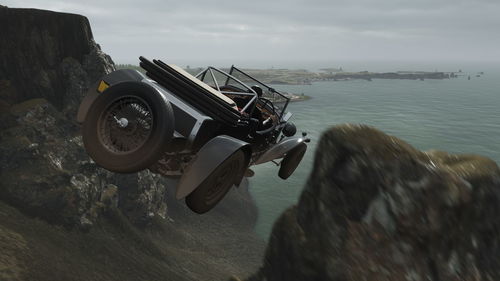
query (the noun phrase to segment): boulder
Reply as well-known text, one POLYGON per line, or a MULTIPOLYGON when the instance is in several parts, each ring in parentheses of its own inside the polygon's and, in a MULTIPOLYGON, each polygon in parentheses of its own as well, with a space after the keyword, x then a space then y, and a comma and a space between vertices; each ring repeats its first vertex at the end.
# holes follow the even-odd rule
POLYGON ((437 151, 421 152, 401 140, 383 133, 371 127, 354 125, 342 125, 326 131, 321 138, 316 152, 313 170, 297 204, 284 212, 274 225, 262 269, 248 280, 402 280, 438 280, 442 281, 463 280, 500 280, 500 170, 496 163, 487 158, 474 155, 454 155, 437 151))

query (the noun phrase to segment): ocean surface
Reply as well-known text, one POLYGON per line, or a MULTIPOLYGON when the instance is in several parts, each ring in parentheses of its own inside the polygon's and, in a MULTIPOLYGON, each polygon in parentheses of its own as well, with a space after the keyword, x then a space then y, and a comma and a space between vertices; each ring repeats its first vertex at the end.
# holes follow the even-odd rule
MULTIPOLYGON (((463 72, 464 76, 455 79, 418 81, 406 80, 392 80, 317 82, 310 85, 275 85, 277 89, 293 93, 309 95, 311 99, 306 101, 291 103, 289 109, 293 114, 292 121, 297 125, 298 133, 305 131, 312 140, 301 164, 293 175, 286 182, 277 177, 278 167, 271 163, 260 165, 253 168, 256 173, 250 180, 250 188, 259 208, 259 216, 256 231, 264 240, 268 238, 274 221, 288 207, 296 203, 299 195, 306 182, 310 172, 317 142, 322 132, 332 126, 344 123, 357 123, 370 125, 402 139, 421 150, 437 149, 455 153, 473 153, 486 156, 500 163, 500 68, 494 66, 482 67, 476 66, 463 72), (480 77, 475 77, 480 70, 486 73, 480 77), (466 79, 470 73, 471 80, 466 79)), ((375 71, 388 71, 384 69, 369 69, 375 71)))

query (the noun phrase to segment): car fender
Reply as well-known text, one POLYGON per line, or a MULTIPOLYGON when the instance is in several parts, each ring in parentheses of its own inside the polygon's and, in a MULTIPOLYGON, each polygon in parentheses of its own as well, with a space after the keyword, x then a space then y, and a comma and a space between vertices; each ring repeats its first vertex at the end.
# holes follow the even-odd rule
POLYGON ((287 152, 299 145, 306 142, 306 137, 289 137, 281 141, 270 148, 259 157, 253 164, 256 165, 260 164, 284 157, 287 152))
MULTIPOLYGON (((251 153, 250 145, 247 143, 238 139, 226 135, 222 135, 214 138, 207 142, 197 153, 181 177, 178 183, 176 193, 176 198, 181 199, 185 197, 195 190, 217 167, 236 151, 243 149, 247 157, 246 162, 246 167, 250 163, 251 153)), ((235 184, 239 184, 243 178, 244 170, 243 171, 235 184)))
POLYGON ((87 115, 88 111, 95 100, 99 95, 102 92, 109 87, 115 84, 126 81, 141 81, 146 78, 140 73, 136 70, 128 69, 122 69, 110 73, 104 76, 103 78, 96 82, 90 87, 85 96, 80 104, 77 115, 77 122, 82 123, 84 122, 87 115), (104 80, 104 89, 99 89, 101 84, 104 80))

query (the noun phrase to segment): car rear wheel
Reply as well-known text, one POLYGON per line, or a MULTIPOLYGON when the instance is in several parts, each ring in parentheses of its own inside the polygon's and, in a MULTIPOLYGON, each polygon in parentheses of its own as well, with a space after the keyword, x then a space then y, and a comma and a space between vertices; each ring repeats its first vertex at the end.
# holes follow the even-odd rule
POLYGON ((278 174, 280 178, 285 179, 286 179, 291 176, 298 166, 302 159, 307 149, 307 145, 305 143, 301 143, 289 151, 285 156, 280 165, 279 173, 278 174))
POLYGON ((227 193, 231 187, 242 174, 247 167, 245 165, 245 153, 239 149, 223 162, 190 194, 186 198, 186 205, 193 211, 200 214, 207 212, 213 208, 227 193))
POLYGON ((156 162, 162 155, 173 136, 174 126, 174 115, 169 102, 151 86, 138 82, 123 82, 112 86, 98 96, 90 108, 82 128, 83 141, 87 152, 96 163, 106 169, 114 172, 129 173, 136 172, 147 168, 156 162))

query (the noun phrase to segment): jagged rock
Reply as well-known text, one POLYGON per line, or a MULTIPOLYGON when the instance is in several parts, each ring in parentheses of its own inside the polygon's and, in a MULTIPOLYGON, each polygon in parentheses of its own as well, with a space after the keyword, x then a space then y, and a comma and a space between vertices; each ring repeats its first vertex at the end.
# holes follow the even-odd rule
POLYGON ((0 123, 4 126, 0 140, 0 179, 0 199, 15 205, 22 210, 52 222, 67 225, 90 225, 106 208, 118 206, 135 224, 143 224, 155 216, 166 217, 165 186, 159 183, 160 177, 146 171, 131 175, 124 175, 107 172, 94 164, 83 149, 81 138, 78 133, 73 133, 75 124, 69 121, 48 102, 43 99, 33 99, 10 107, 7 113, 1 114, 0 123))
POLYGON ((0 161, 0 198, 26 212, 58 224, 88 226, 97 218, 104 207, 119 206, 133 223, 144 224, 154 216, 166 217, 165 186, 157 184, 160 178, 146 171, 133 175, 119 175, 106 172, 93 164, 83 149, 78 126, 74 121, 78 105, 91 84, 115 68, 111 58, 102 52, 94 41, 88 20, 84 16, 32 9, 9 9, 0 9, 0 36, 2 40, 0 44, 0 127, 2 134, 0 138, 2 157, 0 161), (119 187, 114 192, 109 188, 113 183, 119 187))
POLYGON ((441 280, 500 280, 500 235, 500 171, 495 162, 483 157, 472 155, 453 155, 438 151, 420 152, 401 140, 366 126, 343 125, 332 129, 323 134, 318 146, 313 170, 297 205, 290 208, 275 222, 262 269, 249 280, 362 280, 441 280))
POLYGON ((163 182, 161 177, 146 170, 135 174, 122 175, 114 174, 114 183, 118 185, 119 187, 118 191, 120 200, 118 204, 120 208, 125 212, 130 220, 136 224, 146 226, 156 216, 165 219, 167 215, 166 192, 166 188, 168 188, 163 182))
POLYGON ((37 280, 71 280, 75 275, 89 280, 156 280, 165 276, 174 280, 224 280, 231 274, 241 274, 245 276, 258 267, 264 248, 264 242, 257 237, 253 230, 257 216, 256 207, 249 194, 246 184, 231 190, 223 201, 210 212, 201 216, 189 210, 183 201, 175 200, 175 188, 170 189, 166 180, 147 171, 126 175, 112 173, 98 167, 90 159, 84 150, 78 133, 71 134, 73 125, 45 99, 35 99, 9 107, 0 114, 0 124, 5 127, 0 135, 0 240, 0 280, 33 280, 32 275, 37 280), (58 227, 47 226, 46 222, 85 230, 87 235, 73 229, 67 231, 58 227), (21 248, 15 246, 27 239, 30 247, 21 248), (18 214, 11 219, 11 213, 18 214), (23 211, 23 216, 16 213, 23 211))
POLYGON ((77 107, 90 85, 105 74, 114 70, 114 63, 108 55, 104 54, 94 40, 88 19, 84 16, 33 9, 24 9, 6 8, 0 10, 0 53, 0 98, 12 105, 33 98, 44 98, 50 102, 59 110, 63 110, 69 118, 74 118, 77 107))

